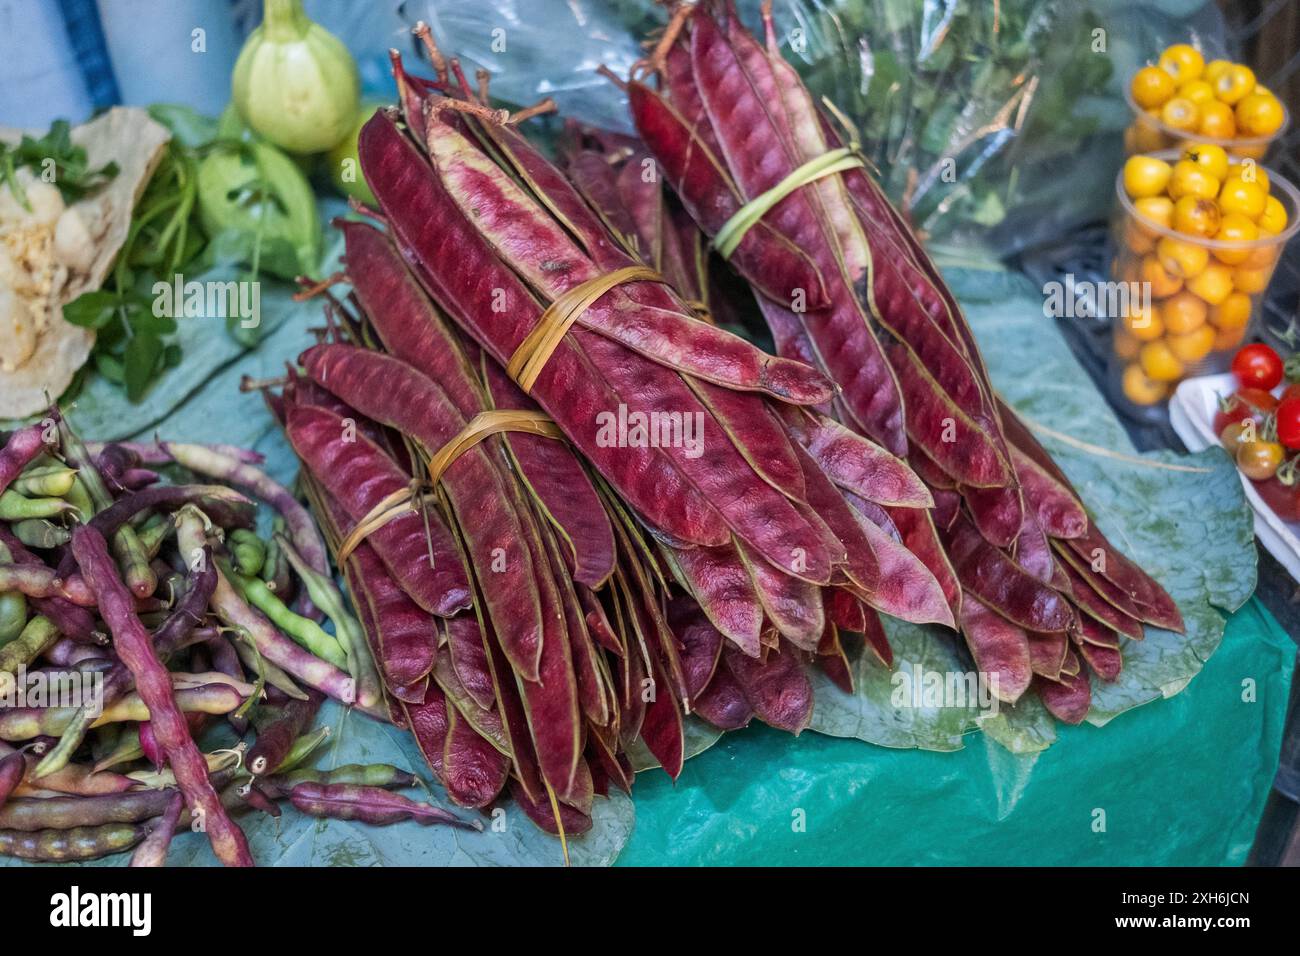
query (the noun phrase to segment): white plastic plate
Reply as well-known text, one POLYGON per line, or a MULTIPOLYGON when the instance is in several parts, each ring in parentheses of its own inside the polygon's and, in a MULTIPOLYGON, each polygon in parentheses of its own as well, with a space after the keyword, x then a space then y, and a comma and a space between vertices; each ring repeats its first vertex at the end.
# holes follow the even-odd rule
MULTIPOLYGON (((1180 383, 1170 401, 1171 425, 1191 452, 1220 444, 1211 424, 1217 411, 1219 397, 1231 394, 1237 386, 1231 372, 1214 375, 1189 378, 1180 383)), ((1294 579, 1300 581, 1300 522, 1286 522, 1264 502, 1248 479, 1241 475, 1246 496, 1254 512, 1254 530, 1260 541, 1288 571, 1294 579)))

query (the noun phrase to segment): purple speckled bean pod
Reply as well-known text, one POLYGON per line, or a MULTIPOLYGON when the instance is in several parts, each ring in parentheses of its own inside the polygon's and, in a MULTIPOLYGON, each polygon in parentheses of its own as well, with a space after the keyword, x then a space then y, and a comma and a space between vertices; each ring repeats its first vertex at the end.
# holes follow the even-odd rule
POLYGON ((90 522, 102 534, 109 535, 121 528, 136 515, 150 508, 177 508, 186 504, 196 504, 209 514, 216 523, 228 530, 235 527, 251 527, 255 519, 255 505, 240 493, 223 485, 168 485, 148 488, 126 494, 98 513, 90 522))
MULTIPOLYGON (((173 460, 161 443, 124 441, 111 443, 136 455, 139 463, 150 467, 171 464, 173 460)), ((207 443, 198 446, 244 463, 258 465, 265 461, 265 456, 253 450, 227 444, 207 443)), ((85 442, 87 449, 93 454, 98 455, 108 447, 108 443, 85 442)))
POLYGON ((0 592, 15 591, 32 598, 46 598, 62 596, 63 583, 51 569, 42 565, 11 563, 0 565, 0 592))
POLYGON ((122 480, 124 473, 140 465, 140 456, 133 450, 117 443, 108 443, 97 453, 91 453, 96 467, 110 490, 118 494, 127 490, 122 480))
POLYGON ((0 450, 0 494, 22 473, 20 472, 45 449, 43 425, 37 423, 12 432, 0 450))
POLYGON ((163 815, 157 820, 149 834, 139 845, 132 857, 130 867, 161 867, 165 865, 167 852, 176 829, 184 803, 182 796, 178 791, 172 797, 163 815))
POLYGON ((25 755, 18 751, 14 751, 0 759, 0 808, 4 805, 10 796, 22 781, 26 767, 25 755))
POLYGON ((151 819, 165 812, 174 790, 142 790, 125 793, 86 797, 79 796, 32 798, 13 798, 0 807, 0 829, 15 830, 27 832, 46 829, 67 829, 83 826, 95 826, 113 823, 131 823, 151 819))
POLYGON ((416 802, 378 787, 343 784, 321 784, 313 782, 305 782, 295 786, 290 792, 289 798, 294 807, 301 812, 314 817, 358 821, 372 825, 381 826, 412 819, 423 825, 444 824, 464 829, 481 830, 481 825, 463 820, 441 808, 416 802))
POLYGON ((153 729, 164 750, 191 812, 202 813, 209 840, 218 859, 226 865, 252 866, 253 862, 244 833, 229 818, 209 778, 205 759, 191 737, 186 719, 173 694, 170 676, 155 654, 150 636, 136 616, 131 594, 121 579, 102 535, 89 525, 75 530, 72 546, 77 561, 99 600, 100 612, 113 633, 116 651, 135 677, 138 692, 148 708, 153 729))
POLYGON ((310 691, 307 700, 288 700, 271 720, 257 727, 257 738, 247 755, 246 765, 253 774, 261 775, 273 772, 284 762, 294 743, 310 726, 323 700, 320 693, 310 691))

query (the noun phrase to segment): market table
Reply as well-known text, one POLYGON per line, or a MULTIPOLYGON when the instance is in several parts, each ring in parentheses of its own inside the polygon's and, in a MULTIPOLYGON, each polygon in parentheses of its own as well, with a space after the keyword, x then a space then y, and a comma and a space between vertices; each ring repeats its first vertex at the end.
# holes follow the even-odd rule
MULTIPOLYGON (((1244 862, 1275 772, 1295 657, 1294 646, 1266 609, 1253 597, 1229 618, 1223 640, 1200 674, 1156 691, 1155 699, 1097 726, 1057 727, 1055 744, 1015 756, 981 733, 968 733, 944 752, 886 747, 806 731, 798 740, 761 726, 728 735, 688 763, 676 785, 654 770, 639 776, 634 792, 635 822, 624 800, 607 801, 600 836, 572 841, 580 862, 637 864, 1239 864, 1244 862)), ((219 334, 203 330, 206 347, 192 348, 169 393, 141 409, 132 435, 145 440, 156 434, 241 444, 264 452, 273 475, 291 481, 296 464, 256 392, 239 392, 240 377, 273 377, 313 339, 308 328, 321 322, 313 305, 292 305, 283 289, 262 296, 269 332, 255 352, 228 352, 219 334)), ((1058 406, 1072 393, 1115 447, 1125 442, 1122 430, 1069 352, 1056 326, 1043 318, 1036 289, 1022 277, 984 263, 969 267, 946 270, 985 348, 994 382, 1014 403, 1062 429, 1058 406)), ((317 836, 292 841, 278 862, 559 862, 544 849, 466 857, 441 849, 431 831, 401 824, 380 851, 350 848, 343 840, 317 847, 317 836)), ((94 404, 84 401, 75 418, 86 434, 125 437, 123 420, 95 420, 94 404)), ((1233 561, 1247 561, 1253 588, 1254 560, 1248 533, 1235 547, 1233 561)), ((192 862, 208 862, 200 841, 186 840, 192 862)), ((1185 568, 1215 558, 1204 552, 1179 556, 1185 568)), ((1072 471, 1086 501, 1098 489, 1072 471)), ((364 718, 350 717, 350 734, 363 734, 364 718)))

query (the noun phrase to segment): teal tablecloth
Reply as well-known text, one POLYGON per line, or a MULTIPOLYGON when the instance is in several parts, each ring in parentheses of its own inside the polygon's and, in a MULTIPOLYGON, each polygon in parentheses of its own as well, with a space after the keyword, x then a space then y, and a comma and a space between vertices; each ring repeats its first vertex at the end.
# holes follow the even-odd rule
POLYGON ((1058 743, 1037 756, 1015 757, 976 734, 956 754, 887 749, 806 732, 795 744, 785 735, 762 727, 727 735, 710 750, 688 762, 675 786, 662 774, 639 775, 635 792, 636 823, 619 865, 1239 865, 1245 861, 1276 769, 1296 647, 1261 603, 1254 599, 1230 618, 1223 643, 1198 676, 1178 695, 1123 714, 1104 727, 1060 727, 1058 743))

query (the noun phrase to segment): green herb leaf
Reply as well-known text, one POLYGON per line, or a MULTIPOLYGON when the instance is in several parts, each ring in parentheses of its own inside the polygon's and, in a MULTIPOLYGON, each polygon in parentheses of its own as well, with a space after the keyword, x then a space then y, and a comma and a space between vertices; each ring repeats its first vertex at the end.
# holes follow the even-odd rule
POLYGON ((99 290, 85 293, 63 306, 63 316, 65 320, 76 326, 98 330, 107 325, 113 318, 120 303, 119 297, 113 292, 99 290))
POLYGON ((151 333, 139 332, 131 338, 126 347, 123 365, 123 376, 128 398, 133 401, 139 401, 147 390, 155 374, 164 349, 161 340, 151 333))

